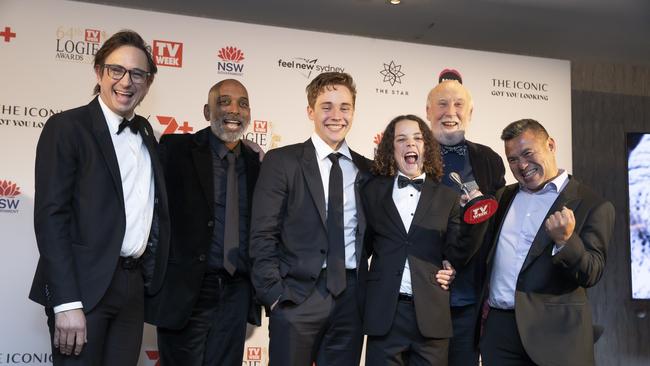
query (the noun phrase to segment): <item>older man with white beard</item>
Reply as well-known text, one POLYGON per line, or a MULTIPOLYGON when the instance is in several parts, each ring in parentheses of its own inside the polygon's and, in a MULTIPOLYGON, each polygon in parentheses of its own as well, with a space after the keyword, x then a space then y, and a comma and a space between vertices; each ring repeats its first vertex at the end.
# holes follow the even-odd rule
MULTIPOLYGON (((465 132, 470 123, 473 110, 472 94, 461 84, 462 77, 454 70, 444 70, 453 72, 452 78, 441 78, 441 82, 429 92, 427 102, 426 113, 434 136, 441 146, 444 173, 442 183, 459 191, 458 186, 449 179, 449 172, 458 172, 464 182, 475 181, 484 194, 494 195, 498 189, 505 185, 505 170, 501 157, 487 146, 471 142, 465 139, 465 132)), ((477 301, 483 280, 480 274, 484 272, 479 266, 486 253, 479 252, 466 267, 457 273, 456 278, 451 287, 451 307, 453 334, 449 347, 449 366, 478 366, 478 351, 474 343, 475 317, 480 305, 477 301)))
POLYGON ((260 325, 260 309, 253 301, 249 272, 248 241, 252 195, 260 165, 258 154, 242 143, 241 137, 249 124, 251 116, 247 90, 238 80, 228 79, 216 84, 210 89, 203 113, 210 126, 190 135, 164 135, 161 140, 161 155, 168 187, 171 228, 171 246, 166 278, 161 291, 149 302, 147 321, 156 325, 161 365, 202 365, 241 366, 247 322, 260 325))

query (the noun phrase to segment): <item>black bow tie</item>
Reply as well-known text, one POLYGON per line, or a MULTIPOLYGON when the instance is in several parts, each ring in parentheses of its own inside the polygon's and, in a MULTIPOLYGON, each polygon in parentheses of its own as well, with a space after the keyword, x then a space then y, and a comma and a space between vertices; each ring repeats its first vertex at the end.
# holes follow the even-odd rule
POLYGON ((126 119, 122 119, 122 121, 119 125, 117 133, 119 135, 124 129, 128 127, 131 131, 132 133, 137 134, 138 132, 139 126, 138 122, 136 118, 134 118, 130 121, 126 119))
POLYGON ((423 183, 424 183, 424 179, 420 178, 412 180, 404 176, 400 175, 398 177, 398 188, 403 188, 409 185, 409 184, 419 191, 421 191, 423 183))
POLYGON ((465 156, 467 153, 467 145, 463 144, 460 144, 451 146, 444 145, 440 145, 441 147, 441 153, 443 156, 449 153, 454 153, 460 156, 465 156))

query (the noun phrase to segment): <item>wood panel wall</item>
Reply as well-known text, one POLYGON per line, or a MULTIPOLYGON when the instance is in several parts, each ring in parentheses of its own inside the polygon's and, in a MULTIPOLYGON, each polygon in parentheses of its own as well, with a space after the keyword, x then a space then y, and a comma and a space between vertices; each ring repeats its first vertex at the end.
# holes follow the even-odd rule
POLYGON ((626 176, 626 155, 625 132, 650 132, 650 68, 625 65, 581 64, 573 63, 572 68, 572 120, 573 174, 615 204, 616 212, 616 221, 614 237, 609 249, 605 274, 601 281, 589 291, 595 323, 603 325, 606 331, 596 345, 596 358, 598 366, 650 366, 650 301, 632 301, 630 281, 626 176))

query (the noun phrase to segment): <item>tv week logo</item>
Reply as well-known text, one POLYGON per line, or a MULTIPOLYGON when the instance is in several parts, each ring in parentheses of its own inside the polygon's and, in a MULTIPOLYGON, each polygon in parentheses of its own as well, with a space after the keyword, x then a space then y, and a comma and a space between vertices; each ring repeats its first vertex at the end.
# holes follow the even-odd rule
POLYGON ((95 43, 100 43, 101 39, 101 32, 100 30, 90 29, 85 29, 85 40, 86 42, 95 43))
POLYGON ((20 189, 17 184, 11 181, 7 180, 0 180, 0 212, 13 213, 18 213, 18 209, 20 201, 17 197, 21 194, 20 189))
POLYGON ((183 43, 170 41, 158 40, 153 40, 154 61, 156 65, 182 68, 183 50, 183 43))
POLYGON ((186 120, 180 127, 175 117, 167 116, 155 116, 161 125, 166 126, 165 130, 162 133, 162 135, 169 134, 173 134, 177 131, 181 131, 183 134, 187 134, 193 131, 193 126, 192 128, 186 120))
POLYGON ((145 353, 148 359, 148 360, 153 361, 155 362, 154 366, 160 366, 160 362, 159 351, 151 350, 146 350, 145 353))

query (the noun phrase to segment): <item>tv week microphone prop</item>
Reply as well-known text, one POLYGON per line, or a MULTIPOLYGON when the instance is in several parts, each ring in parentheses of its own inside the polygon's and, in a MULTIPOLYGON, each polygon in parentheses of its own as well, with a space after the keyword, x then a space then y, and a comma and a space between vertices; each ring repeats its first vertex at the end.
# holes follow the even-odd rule
MULTIPOLYGON (((469 224, 477 224, 486 221, 497 211, 498 205, 497 201, 492 196, 483 195, 474 198, 467 202, 464 207, 463 220, 469 224)), ((470 196, 470 192, 478 190, 478 185, 474 181, 463 183, 459 174, 455 172, 451 172, 448 177, 458 185, 465 195, 470 196)))

